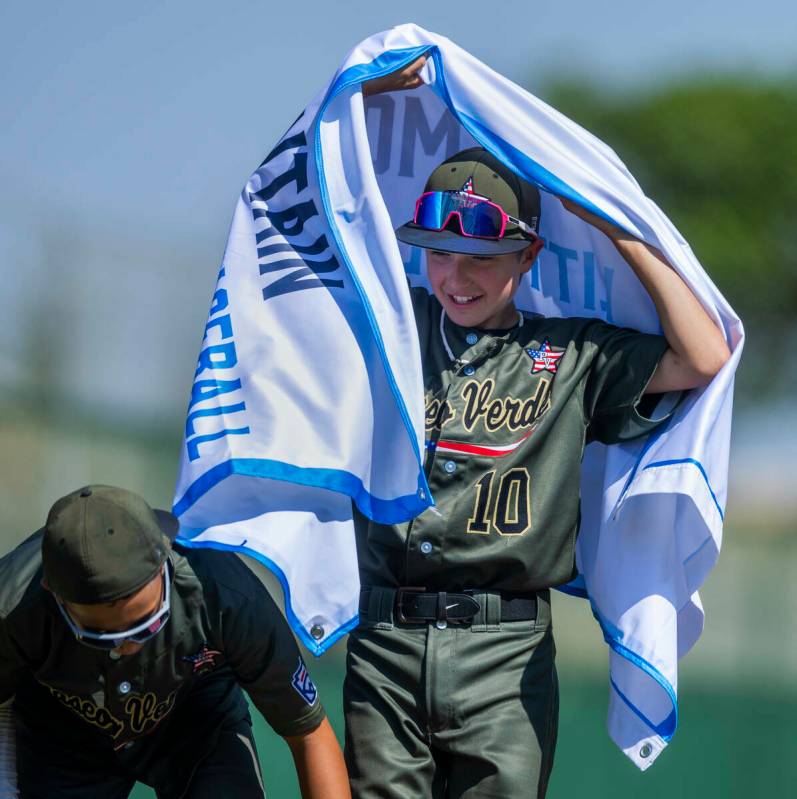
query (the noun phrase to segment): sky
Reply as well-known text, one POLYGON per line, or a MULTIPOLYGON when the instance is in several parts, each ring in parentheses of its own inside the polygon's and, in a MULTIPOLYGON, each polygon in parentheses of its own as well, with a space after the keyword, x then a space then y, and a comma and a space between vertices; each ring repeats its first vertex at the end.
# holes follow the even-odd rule
POLYGON ((0 273, 6 310, 0 346, 0 386, 33 380, 45 371, 59 391, 79 401, 133 414, 181 414, 204 322, 234 203, 246 178, 311 98, 325 85, 348 51, 370 34, 409 20, 450 38, 490 66, 534 91, 560 74, 586 73, 598 86, 622 90, 704 72, 796 73, 797 4, 790 0, 760 0, 753 5, 733 0, 671 0, 667 3, 502 0, 499 4, 469 0, 399 5, 361 1, 280 3, 264 0, 117 3, 97 0, 34 3, 5 0, 0 5, 0 273))
POLYGON ((169 233, 177 224, 201 233, 218 224, 224 231, 232 199, 251 168, 326 81, 351 47, 372 33, 409 20, 452 39, 498 71, 530 87, 567 70, 586 72, 601 86, 621 86, 704 70, 796 70, 797 6, 792 0, 760 0, 753 5, 735 0, 671 0, 667 3, 506 0, 496 4, 469 0, 413 4, 416 8, 362 1, 277 3, 270 0, 190 1, 119 3, 96 0, 33 3, 4 0, 0 14, 0 160, 3 172, 2 205, 38 204, 43 196, 78 213, 124 215, 169 233))

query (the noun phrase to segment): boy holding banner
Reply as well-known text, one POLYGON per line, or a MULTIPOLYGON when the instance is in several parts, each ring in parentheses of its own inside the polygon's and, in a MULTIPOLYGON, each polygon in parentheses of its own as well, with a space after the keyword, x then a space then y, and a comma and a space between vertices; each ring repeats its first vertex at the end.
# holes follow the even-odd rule
MULTIPOLYGON (((521 279, 531 268, 544 245, 538 234, 541 208, 539 192, 478 146, 452 156, 434 170, 416 204, 413 219, 396 231, 400 241, 425 249, 431 293, 412 289, 424 371, 427 443, 425 470, 437 504, 407 524, 380 525, 355 511, 361 589, 360 626, 350 634, 344 698, 347 722, 346 753, 354 797, 416 796, 487 797, 545 796, 556 741, 558 698, 548 590, 575 577, 575 542, 579 524, 579 475, 585 442, 615 443, 646 434, 670 415, 679 392, 707 384, 730 356, 723 336, 685 283, 659 252, 607 221, 564 199, 562 205, 608 237, 645 287, 656 307, 664 336, 643 334, 594 319, 534 317, 517 312, 513 299, 521 279)), ((366 93, 417 87, 423 58, 399 73, 365 85, 366 93)))

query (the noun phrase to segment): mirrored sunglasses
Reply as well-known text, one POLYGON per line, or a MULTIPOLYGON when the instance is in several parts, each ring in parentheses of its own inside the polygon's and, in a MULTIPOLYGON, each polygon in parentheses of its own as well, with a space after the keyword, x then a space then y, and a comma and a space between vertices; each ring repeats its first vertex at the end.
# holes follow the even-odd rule
POLYGON ((416 225, 432 231, 442 231, 453 216, 458 218, 462 234, 466 237, 498 240, 504 236, 508 222, 512 223, 533 240, 539 238, 535 231, 520 220, 507 214, 500 206, 486 198, 464 191, 431 191, 423 194, 417 199, 413 221, 416 225))
POLYGON ((140 644, 144 643, 155 636, 164 628, 170 617, 170 563, 168 560, 162 574, 163 586, 163 600, 159 609, 145 620, 126 630, 108 632, 83 629, 72 619, 62 601, 56 596, 56 602, 62 616, 72 632, 79 642, 87 646, 105 651, 116 649, 128 641, 140 644))

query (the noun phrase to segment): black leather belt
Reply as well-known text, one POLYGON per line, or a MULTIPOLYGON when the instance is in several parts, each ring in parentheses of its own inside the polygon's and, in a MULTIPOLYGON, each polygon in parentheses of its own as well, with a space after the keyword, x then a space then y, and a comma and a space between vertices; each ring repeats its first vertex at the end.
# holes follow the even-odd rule
MULTIPOLYGON (((429 592, 424 589, 403 587, 396 590, 394 606, 395 620, 402 623, 421 623, 429 621, 441 621, 464 624, 470 623, 482 607, 473 594, 481 593, 476 591, 454 592, 429 592)), ((535 594, 520 594, 498 591, 501 601, 501 621, 534 620, 537 616, 537 599, 535 594)), ((362 588, 360 595, 359 609, 361 614, 367 614, 371 588, 362 588)))

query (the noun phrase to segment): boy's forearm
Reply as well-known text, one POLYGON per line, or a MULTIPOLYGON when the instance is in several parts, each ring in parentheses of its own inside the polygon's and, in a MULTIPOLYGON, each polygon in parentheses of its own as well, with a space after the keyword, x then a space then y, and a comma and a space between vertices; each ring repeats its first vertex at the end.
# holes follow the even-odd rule
POLYGON ((351 799, 347 772, 342 753, 336 737, 326 718, 317 729, 307 735, 286 738, 293 757, 303 799, 351 799))
POLYGON ((724 335, 707 313, 692 291, 659 251, 616 226, 571 201, 560 198, 564 207, 601 231, 612 241, 619 253, 637 276, 654 302, 669 349, 665 354, 647 388, 652 393, 687 389, 707 384, 726 362, 730 354, 724 335))
POLYGON ((695 385, 706 383, 718 372, 729 356, 729 350, 722 333, 685 282, 657 249, 614 227, 607 233, 619 252, 635 273, 655 304, 666 340, 687 380, 695 385))

